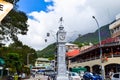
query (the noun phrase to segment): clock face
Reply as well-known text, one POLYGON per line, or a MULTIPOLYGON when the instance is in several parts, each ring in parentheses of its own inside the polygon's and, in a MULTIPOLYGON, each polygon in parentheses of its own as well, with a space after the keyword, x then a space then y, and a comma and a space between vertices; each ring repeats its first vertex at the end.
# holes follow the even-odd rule
POLYGON ((60 40, 64 40, 65 38, 65 36, 64 35, 60 35, 59 38, 60 40))

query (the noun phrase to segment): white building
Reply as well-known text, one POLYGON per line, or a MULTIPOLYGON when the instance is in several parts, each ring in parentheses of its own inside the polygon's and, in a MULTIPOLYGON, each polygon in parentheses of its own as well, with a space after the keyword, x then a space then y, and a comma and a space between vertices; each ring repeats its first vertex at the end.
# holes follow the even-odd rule
POLYGON ((111 24, 110 24, 109 28, 111 33, 111 37, 114 38, 115 37, 119 37, 120 39, 120 14, 119 14, 117 15, 116 16, 116 21, 111 24))

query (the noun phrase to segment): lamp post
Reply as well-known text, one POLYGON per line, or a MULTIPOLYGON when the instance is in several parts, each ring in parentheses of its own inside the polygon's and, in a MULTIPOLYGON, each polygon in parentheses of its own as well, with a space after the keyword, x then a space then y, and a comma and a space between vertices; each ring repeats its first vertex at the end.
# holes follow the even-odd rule
POLYGON ((103 64, 102 59, 102 51, 101 40, 101 36, 100 27, 98 22, 96 18, 94 17, 96 16, 92 16, 93 19, 95 20, 98 27, 98 32, 99 42, 100 54, 100 59, 101 67, 101 71, 103 78, 104 80, 105 78, 105 73, 103 64))
POLYGON ((35 54, 33 53, 28 53, 27 56, 27 65, 29 65, 29 57, 31 54, 35 54))

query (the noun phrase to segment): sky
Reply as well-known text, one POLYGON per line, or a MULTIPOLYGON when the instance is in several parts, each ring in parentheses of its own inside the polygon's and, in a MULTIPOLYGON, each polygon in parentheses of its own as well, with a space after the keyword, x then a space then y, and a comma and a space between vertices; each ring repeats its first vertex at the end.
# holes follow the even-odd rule
POLYGON ((28 19, 27 23, 29 26, 27 35, 23 36, 24 35, 19 35, 19 39, 25 44, 37 50, 41 50, 48 46, 50 44, 55 42, 56 40, 56 33, 58 30, 60 24, 59 21, 60 17, 63 17, 63 24, 64 28, 67 33, 66 38, 67 36, 67 41, 74 40, 78 35, 79 34, 83 35, 89 33, 94 32, 98 27, 95 21, 92 17, 93 16, 95 16, 100 26, 102 26, 111 22, 114 20, 115 20, 116 15, 120 13, 120 0, 20 0, 18 3, 19 7, 18 9, 26 13, 28 17, 28 19), (50 33, 50 35, 48 38, 45 34, 50 33), (45 42, 45 39, 47 39, 47 42, 45 42))

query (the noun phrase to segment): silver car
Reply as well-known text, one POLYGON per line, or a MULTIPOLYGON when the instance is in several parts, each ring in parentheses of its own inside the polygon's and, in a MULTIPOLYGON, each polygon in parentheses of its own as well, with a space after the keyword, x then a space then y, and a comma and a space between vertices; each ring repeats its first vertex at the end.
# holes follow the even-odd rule
POLYGON ((69 79, 72 80, 81 80, 81 78, 78 73, 74 72, 70 72, 69 75, 69 79))
POLYGON ((114 73, 111 78, 111 80, 120 80, 120 72, 116 72, 118 73, 114 73))

